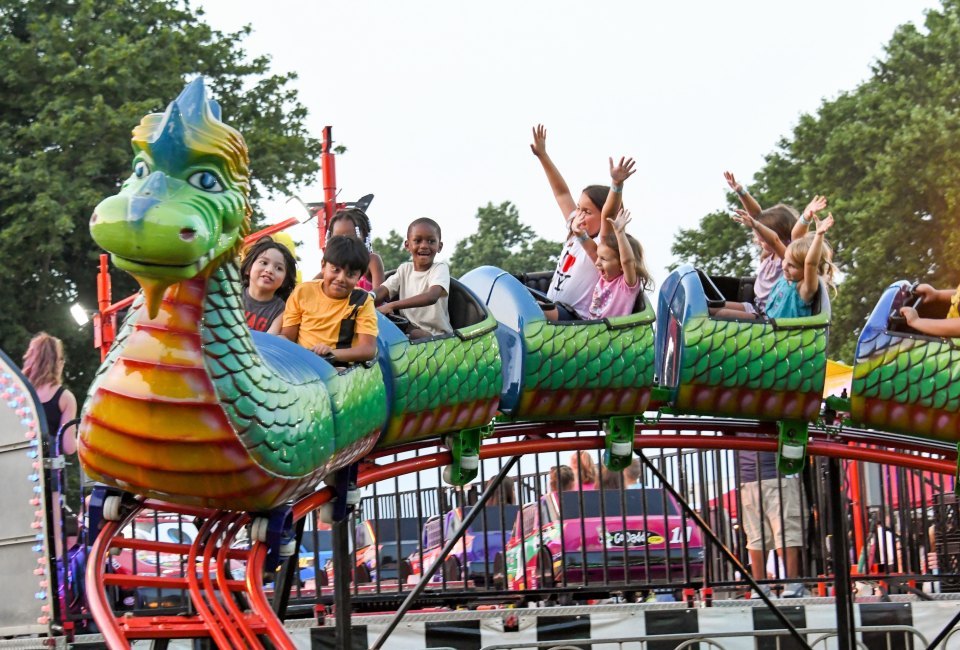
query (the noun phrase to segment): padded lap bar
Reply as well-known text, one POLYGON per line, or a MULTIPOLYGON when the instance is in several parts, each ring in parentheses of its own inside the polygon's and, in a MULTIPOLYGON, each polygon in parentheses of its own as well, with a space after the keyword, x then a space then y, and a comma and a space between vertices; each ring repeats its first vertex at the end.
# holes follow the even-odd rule
POLYGON ((319 379, 326 381, 337 374, 337 370, 330 364, 311 351, 282 337, 256 331, 251 332, 254 345, 267 367, 281 377, 284 381, 296 384, 303 384, 319 379))

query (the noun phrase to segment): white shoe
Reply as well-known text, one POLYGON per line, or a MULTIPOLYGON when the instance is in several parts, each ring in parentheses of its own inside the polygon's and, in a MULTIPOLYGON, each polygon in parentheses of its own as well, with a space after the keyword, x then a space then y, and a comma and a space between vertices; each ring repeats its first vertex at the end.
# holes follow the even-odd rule
MULTIPOLYGON (((775 596, 773 595, 770 587, 766 585, 760 585, 762 593, 769 598, 775 598, 775 596)), ((755 590, 751 590, 750 594, 749 599, 761 599, 761 595, 757 592, 755 590)))
POLYGON ((787 583, 781 594, 781 598, 802 598, 807 595, 807 591, 803 583, 787 583))

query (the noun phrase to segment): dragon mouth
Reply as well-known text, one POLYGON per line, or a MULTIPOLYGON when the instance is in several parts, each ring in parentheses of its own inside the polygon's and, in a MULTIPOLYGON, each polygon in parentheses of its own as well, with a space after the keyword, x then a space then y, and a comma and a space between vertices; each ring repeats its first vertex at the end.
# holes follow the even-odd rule
POLYGON ((159 276, 168 277, 172 276, 186 280, 213 260, 213 251, 209 251, 194 261, 184 265, 170 264, 165 264, 157 262, 146 262, 124 257, 114 253, 113 258, 118 267, 136 276, 141 275, 154 277, 159 276))

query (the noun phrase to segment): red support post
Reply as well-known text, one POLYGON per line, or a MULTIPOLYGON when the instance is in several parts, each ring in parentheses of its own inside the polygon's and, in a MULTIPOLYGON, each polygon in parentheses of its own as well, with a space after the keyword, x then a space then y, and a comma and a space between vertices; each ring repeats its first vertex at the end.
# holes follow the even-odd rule
POLYGON ((324 126, 321 161, 324 196, 324 212, 321 219, 318 214, 319 246, 322 251, 325 247, 325 240, 327 229, 327 225, 335 214, 337 208, 336 197, 337 192, 336 185, 335 156, 332 150, 332 126, 324 126))
POLYGON ((97 293, 98 311, 94 316, 94 346, 100 349, 102 362, 104 360, 115 337, 116 329, 116 312, 110 310, 110 303, 112 298, 111 283, 108 266, 109 256, 101 253, 99 260, 99 270, 97 278, 97 293))
POLYGON ((269 226, 249 235, 244 238, 244 246, 250 245, 265 236, 271 235, 275 233, 286 229, 299 223, 299 219, 292 217, 285 220, 280 223, 269 226))
MULTIPOLYGON (((849 470, 850 490, 854 543, 854 557, 858 562, 864 547, 865 533, 864 528, 865 514, 862 501, 860 474, 860 467, 859 463, 855 461, 851 461, 849 470)), ((849 446, 856 447, 857 443, 850 442, 849 446)))

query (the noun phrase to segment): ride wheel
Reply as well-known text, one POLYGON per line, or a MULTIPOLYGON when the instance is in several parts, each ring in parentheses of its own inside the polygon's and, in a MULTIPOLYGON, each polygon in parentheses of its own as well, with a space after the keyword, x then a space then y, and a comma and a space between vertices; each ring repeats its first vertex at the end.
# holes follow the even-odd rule
POLYGON ((369 568, 366 565, 361 563, 355 567, 354 578, 355 583, 360 584, 367 584, 371 582, 371 576, 369 568))
POLYGON ((493 572, 491 578, 492 583, 495 589, 506 589, 506 571, 504 554, 501 552, 497 552, 494 558, 493 567, 493 572))
POLYGON ((462 580, 462 573, 460 561, 455 557, 448 557, 444 562, 442 568, 444 582, 450 582, 462 580))
POLYGON ((400 584, 402 585, 406 584, 409 577, 413 572, 412 566, 409 560, 403 559, 398 564, 398 579, 400 584))
POLYGON ((547 551, 541 550, 537 558, 537 579, 539 588, 552 588, 556 586, 556 581, 554 573, 552 556, 547 551))

